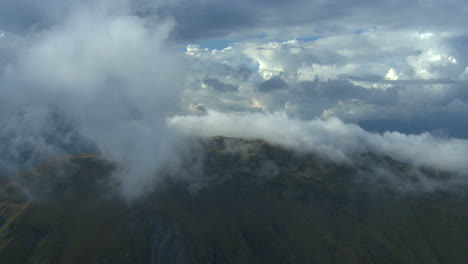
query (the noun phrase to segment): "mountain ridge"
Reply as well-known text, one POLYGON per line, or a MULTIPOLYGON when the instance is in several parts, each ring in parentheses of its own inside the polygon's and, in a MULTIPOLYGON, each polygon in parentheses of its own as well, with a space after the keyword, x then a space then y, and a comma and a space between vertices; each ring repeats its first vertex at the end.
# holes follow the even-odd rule
MULTIPOLYGON (((114 181, 108 181, 116 165, 97 156, 73 156, 68 159, 46 163, 35 169, 36 174, 27 171, 0 182, 0 262, 13 263, 160 263, 464 263, 468 256, 468 208, 466 194, 445 189, 428 191, 414 188, 405 189, 397 185, 420 180, 419 176, 409 177, 412 171, 409 166, 391 159, 370 154, 357 166, 330 161, 313 154, 301 154, 257 140, 217 137, 202 140, 200 144, 203 155, 197 159, 187 158, 189 163, 202 163, 201 170, 194 172, 194 179, 171 175, 159 182, 155 190, 129 202, 119 196, 114 181), (375 176, 373 167, 390 168, 402 181, 387 180, 385 175, 375 176), (34 181, 34 176, 46 181, 34 181), (359 174, 367 169, 367 175, 359 174)), ((449 176, 434 172, 431 177, 443 182, 449 176)))

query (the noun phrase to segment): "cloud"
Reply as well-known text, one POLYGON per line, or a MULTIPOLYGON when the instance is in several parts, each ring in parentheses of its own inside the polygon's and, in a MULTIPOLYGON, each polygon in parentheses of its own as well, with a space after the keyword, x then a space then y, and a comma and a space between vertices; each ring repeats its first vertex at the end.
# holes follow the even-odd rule
POLYGON ((286 82, 280 78, 275 76, 276 77, 272 77, 272 78, 262 82, 258 85, 258 90, 262 92, 268 92, 283 89, 287 88, 288 86, 286 82))
MULTIPOLYGON (((246 40, 235 42, 221 50, 210 50, 191 45, 187 47, 186 60, 191 67, 190 78, 196 83, 203 79, 209 72, 210 78, 219 79, 228 77, 229 83, 238 87, 237 93, 225 94, 210 94, 188 87, 183 94, 184 102, 189 105, 203 104, 208 109, 231 112, 283 111, 306 120, 318 117, 336 117, 349 122, 356 122, 372 120, 413 120, 417 122, 433 117, 432 122, 437 123, 437 117, 444 111, 447 115, 464 115, 464 107, 451 107, 448 113, 448 106, 457 100, 464 104, 468 98, 466 90, 468 61, 463 47, 464 39, 459 33, 431 32, 422 33, 410 30, 392 31, 376 29, 358 33, 340 34, 307 41, 295 40, 283 41, 266 41, 246 40), (251 73, 246 79, 235 74, 240 66, 247 68, 251 73)), ((442 127, 432 126, 435 130, 441 128, 447 130, 450 136, 461 135, 454 126, 442 127)), ((379 132, 394 128, 381 122, 379 132)), ((411 132, 411 129, 400 126, 401 132, 411 132)))
POLYGON ((239 89, 236 86, 231 84, 225 83, 217 79, 213 78, 204 78, 202 82, 205 87, 208 87, 214 90, 214 91, 223 92, 235 92, 239 89))
POLYGON ((94 150, 92 143, 88 142, 78 135, 76 130, 65 120, 49 109, 29 106, 18 109, 10 109, 2 112, 0 118, 2 125, 0 132, 0 171, 0 177, 13 173, 24 167, 31 166, 47 157, 59 155, 67 153, 83 153, 94 150))
POLYGON ((395 31, 406 29, 423 32, 428 31, 464 31, 463 25, 467 22, 465 14, 468 7, 465 3, 458 1, 432 1, 421 3, 417 2, 397 1, 335 1, 334 2, 297 0, 286 3, 282 1, 258 1, 244 0, 238 1, 235 5, 226 0, 209 0, 193 1, 181 0, 161 5, 159 12, 175 18, 176 24, 174 34, 177 39, 192 40, 221 37, 238 38, 265 36, 270 39, 286 40, 293 38, 301 38, 320 37, 346 33, 360 33, 377 28, 395 31))
POLYGON ((178 55, 174 54, 167 42, 172 27, 171 23, 154 24, 132 14, 124 5, 101 2, 97 4, 80 5, 64 19, 29 35, 22 36, 24 45, 17 47, 16 55, 3 69, 0 81, 0 105, 9 111, 2 116, 2 124, 6 120, 17 124, 16 130, 25 130, 20 135, 3 125, 0 129, 0 135, 14 134, 15 141, 6 140, 2 143, 8 145, 10 150, 15 148, 15 142, 24 135, 23 141, 31 145, 30 150, 43 160, 53 156, 72 152, 67 146, 58 146, 55 141, 65 141, 68 133, 57 132, 57 122, 46 122, 52 112, 69 122, 71 127, 84 139, 93 143, 104 156, 117 162, 122 167, 118 175, 124 196, 132 197, 146 190, 157 180, 156 172, 162 165, 177 158, 171 150, 172 134, 165 125, 165 118, 177 112, 179 94, 185 74, 178 55), (58 138, 53 141, 45 141, 50 130, 55 131, 50 136, 58 138), (22 117, 37 116, 22 121, 22 117))
MULTIPOLYGON (((170 1, 164 0, 155 1, 141 0, 120 0, 114 1, 100 0, 93 2, 120 8, 123 6, 134 15, 146 18, 169 18, 175 20, 175 27, 171 35, 175 39, 189 41, 219 37, 240 38, 264 36, 270 39, 286 40, 293 38, 304 38, 329 36, 338 34, 361 33, 377 28, 386 30, 397 31, 403 29, 424 32, 442 31, 459 32, 465 32, 463 25, 467 23, 466 12, 468 7, 464 2, 456 1, 432 1, 421 3, 398 0, 390 2, 386 1, 336 1, 332 3, 318 0, 314 1, 299 0, 291 1, 286 4, 282 1, 264 1, 240 0, 235 3, 225 0, 199 0, 195 1, 183 0, 170 1)), ((89 2, 85 0, 74 1, 68 0, 64 1, 48 0, 39 2, 30 0, 4 0, 0 5, 0 29, 12 32, 24 32, 36 27, 44 27, 62 20, 74 11, 76 7, 89 2)))
POLYGON ((39 2, 32 0, 21 0, 17 1, 11 0, 5 0, 0 3, 0 29, 6 31, 19 33, 28 31, 35 27, 43 27, 51 23, 55 20, 58 19, 67 12, 67 7, 74 6, 74 1, 64 0, 66 1, 50 0, 39 2))
POLYGON ((368 132, 354 124, 348 124, 334 118, 324 120, 318 119, 307 121, 291 118, 284 113, 278 112, 266 114, 262 113, 257 113, 238 115, 209 111, 205 116, 176 116, 169 120, 170 125, 181 131, 190 135, 209 137, 219 135, 252 139, 262 139, 273 144, 289 148, 301 152, 312 152, 335 161, 347 163, 353 163, 359 156, 369 152, 390 157, 396 160, 408 163, 417 167, 427 167, 466 175, 468 167, 464 158, 468 152, 468 140, 438 138, 428 133, 414 134, 405 134, 397 132, 386 132, 382 134, 368 132))
MULTIPOLYGON (((54 155, 76 152, 76 145, 86 145, 86 149, 99 151, 122 164, 121 178, 123 191, 129 197, 143 191, 155 181, 154 172, 169 160, 180 158, 171 150, 177 140, 171 127, 166 127, 166 119, 176 114, 209 113, 200 122, 217 119, 228 127, 233 118, 248 128, 253 119, 259 123, 250 136, 277 138, 277 143, 299 141, 315 142, 314 148, 346 161, 350 154, 346 146, 355 151, 360 148, 350 143, 357 138, 366 138, 366 145, 393 155, 402 160, 411 159, 411 155, 421 155, 421 161, 411 160, 416 164, 427 165, 431 159, 437 167, 439 160, 426 153, 415 153, 407 149, 392 150, 388 143, 396 137, 399 145, 412 145, 411 140, 423 142, 427 149, 436 148, 456 150, 455 142, 464 145, 464 141, 444 140, 425 134, 412 136, 401 134, 372 134, 348 123, 370 124, 367 129, 383 132, 394 129, 418 133, 427 130, 434 134, 462 137, 468 134, 458 126, 466 121, 468 98, 468 55, 466 45, 467 4, 459 2, 408 3, 403 1, 351 2, 333 2, 295 0, 291 2, 242 0, 233 4, 224 0, 174 1, 125 0, 73 1, 46 0, 39 3, 29 0, 7 0, 0 3, 0 120, 6 126, 0 127, 0 143, 5 151, 0 156, 0 163, 12 165, 15 158, 26 164, 54 155), (196 41, 215 37, 233 41, 227 48, 210 50, 197 45, 196 41), (288 130, 271 135, 272 122, 284 123, 288 130), (299 133, 302 128, 323 135, 316 138, 299 133), (419 129, 413 130, 411 126, 400 126, 401 122, 419 124, 419 129), (296 119, 290 119, 270 112, 284 112, 296 119), (180 51, 178 44, 187 43, 186 51, 180 51), (332 142, 334 138, 344 144, 341 148, 332 142), (217 114, 208 109, 228 114, 217 114), (242 118, 231 113, 244 114, 242 118), (329 131, 330 138, 322 136, 329 131)), ((194 120, 192 116, 179 117, 170 120, 194 120)))

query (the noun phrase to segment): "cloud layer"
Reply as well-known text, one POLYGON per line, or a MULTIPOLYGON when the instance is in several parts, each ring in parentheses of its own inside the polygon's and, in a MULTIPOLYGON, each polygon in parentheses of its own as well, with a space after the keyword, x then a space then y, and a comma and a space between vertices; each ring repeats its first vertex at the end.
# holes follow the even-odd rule
POLYGON ((468 169, 465 159, 465 153, 468 153, 468 140, 446 139, 435 137, 428 133, 416 135, 411 135, 394 132, 388 132, 381 134, 368 132, 353 124, 347 124, 335 118, 324 119, 316 119, 308 121, 290 118, 284 113, 279 112, 267 114, 259 113, 246 114, 242 115, 221 113, 210 111, 204 116, 177 116, 170 119, 169 124, 189 135, 208 137, 223 135, 223 136, 253 139, 263 139, 270 143, 289 148, 301 152, 312 152, 335 161, 353 164, 355 158, 366 153, 372 153, 387 156, 399 161, 411 164, 417 167, 424 167, 453 172, 465 175, 468 169))
MULTIPOLYGON (((160 17, 172 19, 175 23, 175 29, 170 35, 174 38, 185 41, 224 37, 233 38, 263 38, 285 40, 293 38, 301 38, 320 37, 366 31, 373 28, 377 28, 387 31, 397 31, 402 29, 421 32, 434 31, 456 32, 465 31, 465 25, 467 21, 468 5, 462 1, 453 0, 449 1, 437 1, 411 2, 399 0, 393 1, 337 1, 331 2, 319 0, 309 1, 303 0, 285 1, 240 0, 235 3, 225 0, 198 0, 194 1, 184 0, 169 1, 165 0, 152 1, 146 0, 120 0, 114 1, 100 0, 92 2, 104 5, 111 6, 115 9, 123 6, 134 14, 143 17, 160 17)), ((46 27, 62 20, 74 11, 76 7, 89 2, 85 0, 74 1, 68 0, 64 1, 50 0, 38 2, 30 0, 4 0, 0 5, 0 24, 3 30, 11 32, 24 32, 36 28, 46 27)))

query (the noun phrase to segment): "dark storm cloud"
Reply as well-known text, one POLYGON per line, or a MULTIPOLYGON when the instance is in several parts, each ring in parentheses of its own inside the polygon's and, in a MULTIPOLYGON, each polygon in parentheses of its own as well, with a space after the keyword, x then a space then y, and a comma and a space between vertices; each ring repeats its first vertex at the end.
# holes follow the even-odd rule
POLYGON ((463 29, 462 25, 466 22, 467 6, 459 1, 441 1, 409 2, 400 0, 391 2, 385 1, 308 1, 304 0, 290 1, 268 1, 242 0, 234 2, 222 0, 194 1, 183 0, 175 2, 177 4, 162 5, 159 10, 166 15, 174 17, 176 24, 174 35, 179 39, 192 40, 233 35, 241 36, 246 34, 252 36, 265 33, 275 38, 328 35, 334 32, 360 32, 377 26, 391 29, 412 28, 416 30, 427 30, 445 28, 463 29))
POLYGON ((238 2, 234 2, 220 1, 221 2, 201 3, 197 3, 191 2, 165 10, 166 14, 173 17, 175 21, 174 37, 177 39, 188 40, 194 40, 206 38, 221 37, 225 36, 230 32, 256 26, 259 22, 254 10, 250 9, 238 2))
MULTIPOLYGON (((143 17, 160 17, 173 19, 175 28, 171 35, 179 40, 191 41, 207 38, 231 36, 241 37, 266 35, 275 38, 305 37, 329 35, 334 33, 353 32, 361 32, 374 27, 379 27, 395 30, 405 28, 423 31, 449 28, 456 31, 463 30, 468 21, 468 10, 467 5, 459 1, 437 1, 409 2, 401 0, 393 1, 312 1, 300 0, 284 2, 276 0, 272 1, 242 0, 234 2, 225 0, 197 0, 157 1, 139 0, 123 1, 114 1, 131 7, 132 12, 143 17)), ((5 0, 0 3, 0 29, 13 32, 21 32, 36 27, 40 27, 55 23, 64 17, 79 3, 88 3, 92 1, 84 0, 75 1, 69 0, 64 1, 54 0, 39 1, 29 0, 5 0)), ((107 2, 100 0, 96 2, 107 2)))
POLYGON ((310 23, 314 22, 342 16, 349 11, 343 8, 339 8, 335 5, 314 3, 314 5, 310 5, 307 1, 294 1, 290 2, 278 1, 252 1, 246 0, 233 2, 223 0, 219 1, 180 1, 177 6, 162 7, 161 9, 164 14, 174 17, 176 22, 174 34, 177 39, 194 40, 205 38, 223 37, 229 35, 243 35, 242 32, 252 36, 269 30, 273 27, 283 28, 286 26, 304 25, 304 23, 310 23), (296 15, 291 16, 292 12, 296 15))

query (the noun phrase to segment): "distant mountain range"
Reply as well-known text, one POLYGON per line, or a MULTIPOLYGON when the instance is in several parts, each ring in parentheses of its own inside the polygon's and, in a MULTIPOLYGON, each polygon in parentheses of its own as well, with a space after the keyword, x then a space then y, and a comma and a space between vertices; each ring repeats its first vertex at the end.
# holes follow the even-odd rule
POLYGON ((199 263, 448 263, 465 263, 468 259, 468 197, 465 184, 455 180, 457 176, 427 168, 415 168, 389 158, 368 153, 359 157, 351 164, 337 163, 309 153, 298 153, 257 140, 217 137, 201 140, 201 153, 196 153, 183 164, 192 175, 180 177, 173 171, 166 173, 151 192, 131 201, 124 201, 118 193, 119 183, 113 180, 112 174, 119 166, 96 155, 79 155, 53 160, 10 177, 0 179, 0 263, 20 264, 89 263, 95 264, 132 263, 172 264, 199 263))

